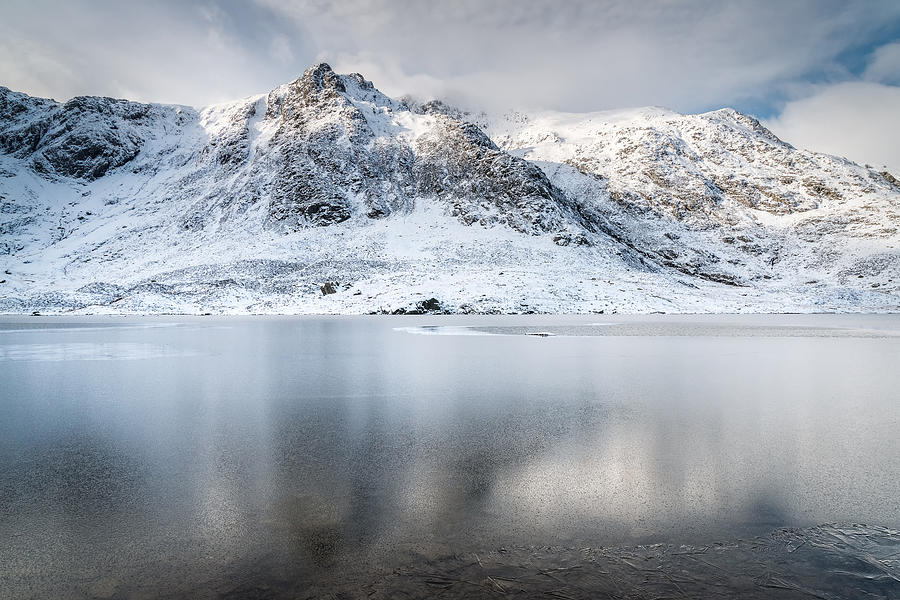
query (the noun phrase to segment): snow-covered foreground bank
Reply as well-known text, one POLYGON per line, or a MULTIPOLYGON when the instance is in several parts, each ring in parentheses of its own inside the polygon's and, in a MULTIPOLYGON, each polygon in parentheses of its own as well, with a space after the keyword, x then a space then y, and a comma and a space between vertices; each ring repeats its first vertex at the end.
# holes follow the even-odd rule
POLYGON ((749 287, 720 284, 676 273, 624 268, 610 245, 560 248, 544 236, 528 237, 499 228, 466 227, 455 220, 422 212, 369 225, 350 223, 299 232, 261 248, 240 232, 218 239, 194 240, 191 248, 176 247, 164 254, 143 254, 140 246, 124 246, 130 261, 88 261, 75 264, 66 261, 66 249, 60 257, 45 254, 27 265, 29 281, 8 285, 0 305, 5 312, 101 314, 183 313, 261 314, 364 313, 430 310, 457 313, 811 312, 897 311, 897 297, 877 292, 796 280, 749 287), (30 282, 48 281, 52 289, 35 293, 30 282), (210 264, 206 260, 227 256, 230 261, 210 264))

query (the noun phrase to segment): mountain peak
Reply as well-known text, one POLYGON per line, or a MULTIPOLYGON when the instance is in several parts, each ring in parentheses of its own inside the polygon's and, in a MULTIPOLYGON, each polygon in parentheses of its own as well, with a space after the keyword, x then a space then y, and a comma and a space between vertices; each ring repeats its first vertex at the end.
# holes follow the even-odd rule
POLYGON ((276 114, 288 116, 301 109, 326 105, 340 99, 341 95, 346 92, 342 76, 335 73, 329 64, 322 62, 308 68, 300 77, 271 91, 267 103, 266 115, 271 117, 276 114))
POLYGON ((727 107, 705 113, 699 116, 704 116, 710 119, 717 119, 732 123, 744 128, 778 145, 790 146, 762 124, 756 117, 739 111, 730 107, 727 107))
POLYGON ((342 92, 345 91, 343 83, 340 76, 334 72, 330 65, 324 62, 321 62, 307 69, 301 77, 297 80, 297 84, 301 87, 309 91, 316 93, 326 90, 330 90, 342 92))
POLYGON ((309 67, 299 78, 272 91, 270 97, 280 110, 284 99, 290 105, 310 107, 322 107, 327 105, 349 107, 353 101, 361 101, 396 110, 406 106, 400 101, 396 101, 380 92, 372 83, 359 73, 342 74, 336 73, 328 63, 322 62, 309 67))

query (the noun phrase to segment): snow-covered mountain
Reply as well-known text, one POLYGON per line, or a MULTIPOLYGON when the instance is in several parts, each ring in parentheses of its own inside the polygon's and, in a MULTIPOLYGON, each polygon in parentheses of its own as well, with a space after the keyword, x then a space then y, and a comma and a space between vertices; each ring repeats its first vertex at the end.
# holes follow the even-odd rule
POLYGON ((728 109, 700 115, 682 115, 656 108, 585 114, 554 113, 490 115, 462 112, 437 101, 424 103, 388 98, 359 74, 339 75, 323 63, 267 94, 199 110, 85 96, 61 103, 0 89, 0 312, 366 312, 436 310, 452 312, 772 311, 897 310, 900 297, 900 184, 892 177, 835 157, 794 149, 749 117, 728 109))

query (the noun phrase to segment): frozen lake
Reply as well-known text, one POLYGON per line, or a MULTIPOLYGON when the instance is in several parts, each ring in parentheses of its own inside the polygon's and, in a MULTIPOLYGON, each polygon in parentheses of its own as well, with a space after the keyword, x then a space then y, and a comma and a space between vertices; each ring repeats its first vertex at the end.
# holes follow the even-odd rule
MULTIPOLYGON (((721 560, 745 561, 743 541, 778 530, 831 524, 838 529, 805 529, 773 552, 819 552, 832 537, 867 558, 867 569, 832 582, 837 590, 872 584, 887 597, 900 597, 900 362, 900 316, 590 316, 580 317, 95 317, 0 317, 0 597, 201 597, 360 596, 422 595, 422 589, 460 597, 546 590, 507 573, 511 561, 524 570, 597 568, 654 551, 664 566, 678 547, 707 548, 714 542, 733 544, 721 560), (848 542, 856 534, 878 548, 848 542)), ((562 597, 596 597, 600 583, 575 583, 575 571, 554 571, 562 597)), ((807 588, 753 583, 760 596, 807 588)), ((625 579, 605 594, 649 584, 625 579)), ((838 569, 816 554, 809 563, 827 572, 838 569)), ((692 585, 666 576, 678 590, 692 585)))

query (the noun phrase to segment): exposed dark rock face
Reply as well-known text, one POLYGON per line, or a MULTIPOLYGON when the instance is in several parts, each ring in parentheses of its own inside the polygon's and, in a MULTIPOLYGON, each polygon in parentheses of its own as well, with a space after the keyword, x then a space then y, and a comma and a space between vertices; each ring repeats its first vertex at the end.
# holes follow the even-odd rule
POLYGON ((435 199, 443 203, 449 212, 466 224, 503 225, 527 234, 555 233, 560 244, 583 243, 588 239, 572 230, 572 222, 585 226, 576 208, 535 165, 501 151, 478 127, 434 109, 441 103, 429 103, 421 113, 434 117, 431 129, 414 142, 398 135, 384 135, 383 116, 410 111, 407 104, 389 99, 358 74, 337 76, 327 64, 319 64, 306 71, 300 78, 269 93, 263 104, 251 103, 231 114, 234 124, 226 133, 212 137, 203 152, 217 167, 230 167, 237 175, 235 196, 255 196, 247 190, 262 183, 262 198, 267 198, 271 226, 284 230, 331 225, 354 217, 377 219, 412 210, 417 200, 435 199), (265 126, 273 128, 268 153, 263 159, 251 159, 248 123, 259 115, 261 110, 265 126))
POLYGON ((569 221, 578 216, 575 208, 559 190, 554 188, 543 172, 533 164, 503 152, 475 125, 440 115, 434 130, 420 139, 416 147, 417 155, 414 172, 418 195, 435 195, 452 207, 452 213, 465 223, 486 225, 503 224, 523 233, 538 234, 564 230, 569 221))
POLYGON ((900 189, 900 181, 889 172, 887 171, 883 171, 879 173, 885 180, 896 188, 900 189))
POLYGON ((431 298, 417 303, 417 307, 426 312, 436 313, 442 310, 441 304, 439 300, 435 298, 431 298))
POLYGON ((173 126, 181 125, 194 114, 192 110, 175 107, 165 107, 103 97, 76 97, 63 104, 43 99, 35 99, 0 88, 0 123, 5 124, 0 133, 0 151, 19 157, 30 157, 35 170, 44 174, 90 180, 102 177, 110 170, 122 166, 135 158, 148 136, 148 130, 162 120, 169 120, 173 126))
POLYGON ((278 124, 273 139, 276 149, 276 175, 271 184, 270 214, 288 227, 322 226, 347 220, 355 213, 373 217, 385 216, 410 205, 403 180, 408 179, 412 157, 410 151, 394 141, 377 139, 364 114, 347 96, 344 82, 347 78, 358 89, 380 97, 382 105, 389 106, 391 102, 360 76, 342 76, 335 74, 327 64, 320 64, 306 71, 301 78, 269 94, 266 100, 266 119, 278 124))

